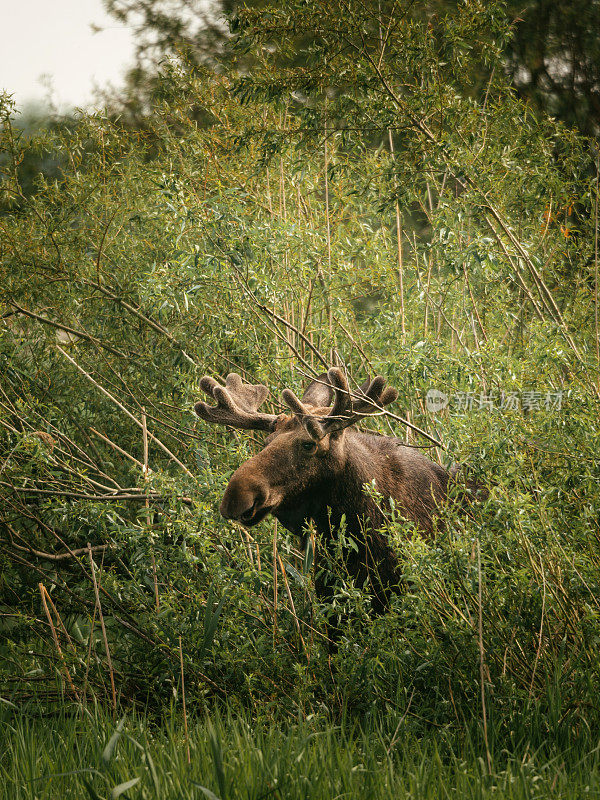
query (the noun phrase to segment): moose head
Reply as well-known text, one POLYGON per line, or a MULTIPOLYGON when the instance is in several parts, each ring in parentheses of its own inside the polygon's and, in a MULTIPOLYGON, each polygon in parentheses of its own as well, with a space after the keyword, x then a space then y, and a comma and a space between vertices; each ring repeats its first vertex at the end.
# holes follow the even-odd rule
MULTIPOLYGON (((349 575, 371 595, 372 611, 382 613, 388 606, 390 593, 398 590, 403 583, 397 556, 385 532, 386 507, 392 506, 426 536, 432 533, 439 504, 446 498, 449 478, 455 479, 458 467, 449 474, 441 466, 394 438, 361 431, 354 425, 364 418, 385 413, 384 408, 398 397, 382 376, 367 381, 356 391, 351 391, 343 371, 333 367, 311 382, 300 400, 289 388, 281 396, 290 413, 275 415, 258 411, 268 394, 266 386, 244 384, 238 374, 228 374, 224 387, 208 375, 201 379, 201 387, 217 404, 196 403, 195 412, 205 421, 248 430, 260 430, 267 433, 264 449, 238 467, 228 483, 219 509, 224 517, 252 527, 271 513, 290 531, 301 536, 307 523, 312 523, 326 548, 337 530, 343 528, 353 543, 342 558, 349 575), (364 491, 367 484, 374 486, 378 493, 364 491)), ((315 569, 315 588, 320 599, 331 599, 334 590, 325 570, 315 569)), ((340 626, 328 623, 330 646, 335 651, 340 626)), ((473 483, 471 489, 482 488, 473 483)))
POLYGON ((217 402, 215 407, 199 401, 195 406, 196 414, 206 421, 242 429, 268 432, 264 449, 241 465, 230 479, 220 507, 221 514, 226 518, 239 521, 247 526, 255 525, 271 512, 292 532, 301 533, 303 524, 311 518, 317 521, 325 514, 332 488, 342 483, 356 456, 356 443, 348 434, 348 429, 364 417, 382 413, 383 407, 397 399, 397 390, 386 386, 386 380, 380 376, 365 382, 358 391, 352 393, 345 375, 340 368, 331 368, 309 384, 301 400, 289 389, 283 390, 282 399, 291 413, 275 415, 258 411, 268 394, 266 386, 244 384, 237 373, 228 374, 224 387, 211 377, 205 376, 200 383, 203 390, 217 402))

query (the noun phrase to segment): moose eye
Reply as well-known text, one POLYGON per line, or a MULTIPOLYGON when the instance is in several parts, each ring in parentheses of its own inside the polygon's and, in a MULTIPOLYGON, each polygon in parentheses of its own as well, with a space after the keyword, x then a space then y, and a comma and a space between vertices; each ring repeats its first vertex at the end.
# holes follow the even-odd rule
POLYGON ((301 442, 301 446, 303 450, 307 452, 313 452, 316 446, 314 442, 309 440, 306 440, 301 442))

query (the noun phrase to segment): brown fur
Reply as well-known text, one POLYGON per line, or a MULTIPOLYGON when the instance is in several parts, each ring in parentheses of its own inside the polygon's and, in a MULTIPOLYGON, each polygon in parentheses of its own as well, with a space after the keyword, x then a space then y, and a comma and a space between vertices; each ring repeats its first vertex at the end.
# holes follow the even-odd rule
POLYGON ((275 431, 267 438, 264 449, 239 467, 229 481, 220 508, 223 517, 236 519, 253 526, 271 512, 288 531, 300 536, 311 520, 325 545, 334 536, 344 516, 347 534, 356 542, 358 550, 350 553, 346 566, 359 585, 369 581, 375 611, 383 611, 387 605, 389 592, 399 585, 400 577, 396 556, 381 529, 384 524, 383 509, 365 490, 365 485, 374 482, 377 493, 383 497, 382 506, 389 508, 387 500, 394 498, 396 509, 426 534, 431 534, 436 505, 445 497, 448 478, 446 471, 414 449, 403 446, 398 440, 366 433, 351 428, 327 436, 315 445, 315 452, 306 452, 301 446, 312 439, 298 420, 285 416, 278 421, 275 431))
MULTIPOLYGON (((333 369, 310 384, 300 402, 288 389, 283 397, 295 414, 272 416, 257 413, 257 428, 271 430, 261 451, 241 465, 232 476, 226 488, 220 507, 222 516, 253 526, 271 513, 292 533, 302 536, 307 524, 312 522, 326 547, 345 518, 346 533, 356 543, 356 550, 350 549, 344 564, 359 586, 366 585, 371 593, 374 612, 380 613, 388 606, 389 594, 400 586, 401 577, 396 556, 382 529, 385 521, 383 509, 393 497, 396 509, 426 535, 431 535, 436 508, 446 495, 449 476, 444 469, 414 449, 404 446, 398 439, 361 432, 350 425, 396 398, 395 391, 385 387, 382 377, 365 384, 357 395, 351 393, 342 371, 333 369), (372 481, 382 500, 382 508, 364 489, 372 481)), ((196 412, 207 420, 235 425, 236 407, 240 409, 238 427, 249 427, 249 404, 205 377, 202 387, 218 401, 217 408, 198 403, 196 412)), ((323 599, 331 595, 331 588, 317 569, 317 592, 323 599)), ((237 384, 237 378, 228 376, 228 385, 237 384)), ((265 394, 257 389, 257 397, 265 394)))

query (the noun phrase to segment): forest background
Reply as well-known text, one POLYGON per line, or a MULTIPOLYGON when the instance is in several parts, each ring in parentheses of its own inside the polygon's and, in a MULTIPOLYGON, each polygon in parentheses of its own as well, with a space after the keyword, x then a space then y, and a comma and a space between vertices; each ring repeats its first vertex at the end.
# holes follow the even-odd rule
POLYGON ((107 0, 110 13, 137 26, 139 51, 124 91, 105 98, 105 111, 29 120, 3 95, 0 164, 0 672, 3 796, 326 797, 466 797, 600 796, 598 753, 600 666, 600 567, 598 222, 600 2, 531 3, 325 0, 224 5, 229 27, 183 0, 107 0), (211 427, 193 417, 200 376, 238 371, 250 382, 270 385, 273 410, 283 387, 297 389, 331 363, 343 364, 356 382, 379 372, 398 388, 400 413, 444 445, 439 448, 390 418, 370 426, 419 446, 445 466, 463 462, 492 491, 465 519, 450 513, 435 541, 425 542, 396 516, 388 524, 408 584, 388 615, 371 620, 368 598, 342 573, 334 604, 352 611, 337 655, 327 653, 324 620, 331 609, 316 603, 311 554, 271 520, 248 532, 219 518, 218 502, 230 472, 261 445, 253 437, 211 427), (440 411, 427 402, 433 390, 449 401, 440 411))

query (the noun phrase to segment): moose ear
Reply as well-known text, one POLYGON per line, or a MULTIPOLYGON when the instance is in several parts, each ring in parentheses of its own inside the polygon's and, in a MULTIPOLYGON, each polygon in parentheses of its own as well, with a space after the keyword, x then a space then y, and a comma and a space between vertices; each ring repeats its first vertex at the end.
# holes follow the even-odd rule
POLYGON ((309 384, 302 397, 302 402, 317 407, 329 407, 332 401, 334 392, 330 384, 327 373, 325 371, 309 384))

